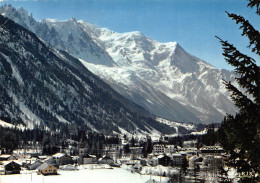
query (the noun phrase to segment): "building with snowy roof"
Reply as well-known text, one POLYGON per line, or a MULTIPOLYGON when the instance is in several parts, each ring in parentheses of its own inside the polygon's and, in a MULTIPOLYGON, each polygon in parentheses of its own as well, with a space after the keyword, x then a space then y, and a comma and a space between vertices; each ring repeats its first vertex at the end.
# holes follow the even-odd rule
POLYGON ((43 163, 42 165, 37 168, 38 172, 38 175, 42 174, 45 175, 57 174, 57 167, 53 165, 47 163, 43 163))
POLYGON ((82 156, 82 164, 90 164, 97 163, 97 157, 95 155, 85 154, 86 155, 82 156))
POLYGON ((6 154, 2 154, 4 155, 0 155, 0 161, 4 161, 17 160, 17 159, 14 155, 6 154))
POLYGON ((201 148, 200 148, 199 152, 203 155, 221 155, 221 154, 226 152, 224 150, 221 146, 217 145, 215 146, 205 146, 201 148))
POLYGON ((172 154, 172 165, 175 166, 181 166, 184 162, 186 159, 186 154, 177 153, 173 153, 175 154, 172 154))
POLYGON ((103 164, 105 164, 114 165, 115 163, 113 159, 106 155, 102 156, 98 161, 98 163, 103 164))
POLYGON ((62 153, 57 153, 53 155, 52 154, 52 158, 56 161, 56 165, 58 166, 60 165, 73 164, 74 162, 72 157, 67 155, 68 154, 62 153))
POLYGON ((21 169, 21 165, 13 161, 7 161, 3 163, 4 174, 6 175, 9 174, 20 174, 21 169))

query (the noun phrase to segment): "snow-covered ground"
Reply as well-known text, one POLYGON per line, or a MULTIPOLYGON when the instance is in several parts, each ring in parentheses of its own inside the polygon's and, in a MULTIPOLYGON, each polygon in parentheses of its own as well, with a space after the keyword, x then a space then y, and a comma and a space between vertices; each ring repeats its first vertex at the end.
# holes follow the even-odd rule
POLYGON ((137 173, 131 173, 131 172, 121 168, 116 168, 112 169, 82 169, 75 171, 68 171, 58 170, 58 175, 48 175, 50 176, 37 175, 37 173, 22 174, 12 175, 0 175, 0 183, 28 183, 32 182, 33 183, 105 183, 103 182, 110 183, 143 183, 147 182, 151 179, 156 181, 155 182, 162 182, 166 183, 168 180, 168 178, 164 177, 145 175, 141 175, 137 173))
MULTIPOLYGON (((4 127, 5 128, 15 128, 15 125, 8 123, 4 121, 0 120, 0 126, 4 127)), ((18 129, 22 130, 27 129, 25 127, 20 124, 16 126, 18 129)))

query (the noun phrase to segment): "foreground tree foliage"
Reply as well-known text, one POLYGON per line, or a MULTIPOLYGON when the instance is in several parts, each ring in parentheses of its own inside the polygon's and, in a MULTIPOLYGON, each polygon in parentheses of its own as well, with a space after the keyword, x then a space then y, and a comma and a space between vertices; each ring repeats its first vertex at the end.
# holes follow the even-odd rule
MULTIPOLYGON (((239 111, 235 116, 228 114, 219 131, 220 141, 223 146, 231 155, 225 164, 230 168, 232 167, 236 169, 240 178, 240 182, 259 182, 260 180, 260 121, 260 67, 256 65, 256 61, 252 58, 240 52, 231 44, 218 38, 222 45, 226 61, 231 65, 235 67, 235 71, 238 76, 236 80, 240 87, 240 89, 230 82, 224 81, 225 86, 231 93, 231 97, 237 107, 238 107, 239 111)), ((259 57, 260 53, 260 33, 250 23, 250 22, 240 15, 232 14, 227 12, 228 16, 238 24, 239 24, 242 31, 242 36, 246 36, 249 40, 249 44, 248 48, 259 57)), ((260 0, 249 0, 249 7, 257 9, 256 14, 260 16, 259 4, 260 6, 260 0)))

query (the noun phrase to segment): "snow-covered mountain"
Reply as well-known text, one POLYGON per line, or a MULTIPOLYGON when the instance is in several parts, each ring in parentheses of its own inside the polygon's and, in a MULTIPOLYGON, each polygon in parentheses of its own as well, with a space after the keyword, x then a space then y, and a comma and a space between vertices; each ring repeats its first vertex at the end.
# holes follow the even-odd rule
POLYGON ((183 121, 200 121, 205 123, 216 122, 220 122, 226 113, 234 113, 236 109, 230 100, 229 94, 222 83, 222 79, 229 81, 234 79, 233 73, 226 70, 220 70, 205 62, 189 54, 176 42, 161 43, 145 36, 139 32, 117 33, 104 28, 99 28, 83 21, 78 21, 86 27, 85 30, 97 43, 101 47, 106 50, 118 65, 119 67, 108 68, 108 67, 95 64, 85 64, 93 72, 99 75, 117 90, 135 102, 148 109, 159 116, 162 116, 169 119, 175 119, 183 121))
POLYGON ((148 109, 157 115, 165 118, 183 121, 191 121, 209 123, 213 121, 220 122, 225 114, 235 112, 235 107, 229 98, 229 94, 222 83, 222 79, 228 80, 234 80, 234 73, 224 70, 220 70, 189 54, 176 42, 162 43, 153 40, 145 36, 139 32, 132 32, 120 34, 109 30, 96 27, 83 21, 79 21, 87 28, 85 29, 98 44, 105 49, 119 66, 111 68, 89 63, 83 63, 93 72, 100 76, 115 89, 135 102, 148 109))
POLYGON ((160 117, 180 121, 189 121, 207 123, 216 122, 220 122, 226 113, 234 113, 236 110, 232 102, 229 97, 229 94, 222 83, 222 79, 234 81, 234 76, 232 72, 225 70, 220 70, 186 52, 177 42, 161 43, 151 39, 139 32, 119 33, 104 28, 100 28, 84 21, 79 21, 72 19, 65 21, 59 21, 51 19, 47 19, 37 22, 23 9, 16 10, 10 6, 4 6, 0 8, 0 14, 9 17, 21 25, 32 31, 47 42, 55 47, 66 51, 80 59, 83 64, 91 71, 107 82, 110 86, 124 96, 160 117))
POLYGON ((153 115, 116 92, 107 84, 84 67, 80 61, 63 51, 59 51, 54 48, 49 46, 34 34, 11 20, 0 15, 0 113, 1 125, 4 121, 15 125, 20 124, 27 128, 33 128, 37 127, 55 132, 72 133, 76 133, 79 129, 84 130, 88 130, 106 133, 129 133, 134 134, 172 133, 176 132, 174 128, 159 122, 153 115))
POLYGON ((55 46, 57 48, 66 51, 72 55, 85 60, 88 60, 94 63, 109 66, 115 65, 112 59, 107 52, 99 47, 92 39, 89 35, 84 33, 80 24, 73 18, 68 21, 60 22, 55 21, 50 19, 41 21, 42 22, 38 22, 31 16, 33 15, 28 15, 28 13, 25 9, 21 8, 17 10, 10 5, 5 5, 0 8, 0 14, 9 18, 13 20, 17 23, 21 25, 25 28, 35 33, 42 38, 48 43, 55 46))

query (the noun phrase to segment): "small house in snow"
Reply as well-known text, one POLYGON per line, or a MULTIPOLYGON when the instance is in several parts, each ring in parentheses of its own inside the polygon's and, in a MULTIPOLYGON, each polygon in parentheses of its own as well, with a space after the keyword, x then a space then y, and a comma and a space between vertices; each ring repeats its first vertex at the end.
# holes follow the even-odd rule
POLYGON ((17 158, 15 156, 7 154, 2 154, 4 155, 0 155, 0 161, 4 161, 17 160, 17 158))
POLYGON ((52 158, 56 161, 56 164, 57 166, 69 164, 73 164, 74 162, 72 157, 67 155, 68 154, 62 153, 57 153, 53 155, 52 154, 52 158))
POLYGON ((68 171, 72 171, 77 170, 77 165, 64 165, 60 166, 60 169, 63 170, 68 171))
POLYGON ((93 155, 85 154, 82 158, 82 164, 92 164, 97 162, 97 159, 95 155, 93 155))
POLYGON ((172 161, 170 157, 166 155, 159 155, 158 158, 158 164, 161 165, 166 166, 170 166, 172 163, 172 161))
POLYGON ((3 164, 4 169, 4 173, 5 175, 10 174, 20 174, 21 168, 21 166, 17 163, 13 161, 7 161, 9 162, 4 162, 4 166, 3 164))
POLYGON ((28 169, 31 170, 35 170, 40 166, 43 164, 44 163, 42 163, 38 161, 37 161, 32 164, 28 165, 28 169))
POLYGON ((101 157, 98 161, 98 163, 102 164, 106 164, 113 165, 115 164, 113 158, 112 160, 109 156, 105 155, 101 157))
POLYGON ((42 175, 40 174, 46 175, 57 174, 57 167, 53 165, 47 163, 43 163, 42 165, 37 168, 38 172, 38 175, 42 175))

